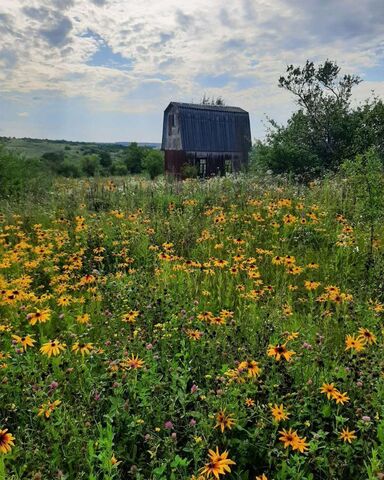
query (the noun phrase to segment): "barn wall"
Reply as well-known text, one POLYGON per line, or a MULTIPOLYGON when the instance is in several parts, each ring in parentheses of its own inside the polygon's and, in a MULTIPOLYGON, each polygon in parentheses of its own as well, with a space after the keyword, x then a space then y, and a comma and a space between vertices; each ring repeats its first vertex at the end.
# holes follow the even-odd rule
POLYGON ((179 150, 165 150, 165 172, 176 177, 181 178, 182 167, 187 161, 187 157, 186 152, 179 150))
POLYGON ((182 150, 181 139, 180 117, 178 109, 176 106, 172 106, 164 112, 163 131, 162 150, 182 150))

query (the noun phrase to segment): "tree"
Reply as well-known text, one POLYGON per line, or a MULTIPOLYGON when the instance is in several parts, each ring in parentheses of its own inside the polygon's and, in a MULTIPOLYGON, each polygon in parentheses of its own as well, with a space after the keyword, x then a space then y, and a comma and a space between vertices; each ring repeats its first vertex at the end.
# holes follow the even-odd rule
POLYGON ((125 161, 126 166, 129 172, 133 174, 142 172, 142 163, 146 153, 146 149, 142 147, 138 146, 137 142, 132 142, 127 148, 126 152, 125 161))
POLYGON ((162 153, 158 150, 150 150, 146 155, 143 161, 142 165, 145 170, 149 173, 151 179, 153 179, 164 172, 164 159, 162 153))
POLYGON ((211 99, 208 95, 208 97, 204 94, 202 100, 201 98, 200 104, 203 105, 224 106, 225 104, 223 97, 219 96, 215 99, 215 98, 213 95, 211 99))
POLYGON ((82 159, 81 163, 83 172, 89 177, 94 176, 99 173, 100 167, 99 157, 95 154, 91 154, 93 155, 85 155, 82 159))
POLYGON ((297 103, 308 120, 308 140, 312 148, 320 157, 324 166, 332 168, 341 163, 343 150, 350 140, 346 126, 349 120, 351 92, 353 87, 361 82, 360 77, 353 75, 346 75, 340 76, 340 67, 334 62, 327 60, 316 68, 313 62, 307 61, 303 68, 291 65, 287 66, 286 75, 280 77, 278 85, 295 95, 297 103))

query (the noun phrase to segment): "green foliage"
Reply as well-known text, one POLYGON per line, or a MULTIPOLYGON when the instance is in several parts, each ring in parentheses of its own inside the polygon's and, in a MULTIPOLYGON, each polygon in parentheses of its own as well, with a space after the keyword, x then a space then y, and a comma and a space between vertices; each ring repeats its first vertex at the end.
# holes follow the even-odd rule
POLYGON ((136 142, 132 142, 126 150, 125 155, 125 162, 128 172, 134 174, 140 173, 143 169, 143 161, 145 157, 146 153, 146 149, 139 146, 136 142))
POLYGON ((148 172, 151 179, 153 179, 164 172, 164 157, 161 151, 155 150, 149 150, 146 154, 142 162, 142 166, 144 170, 148 172))
POLYGON ((82 169, 86 176, 92 177, 93 176, 97 175, 100 171, 100 162, 99 158, 96 154, 92 154, 90 155, 85 155, 82 159, 81 163, 82 169))
POLYGON ((364 105, 352 109, 351 104, 352 88, 362 80, 355 75, 340 75, 340 69, 335 62, 328 60, 316 67, 312 62, 307 61, 304 67, 287 66, 286 75, 279 78, 279 87, 287 90, 295 96, 299 110, 292 115, 285 126, 279 126, 273 120, 269 120, 270 127, 265 141, 255 143, 253 155, 253 169, 271 170, 277 173, 289 172, 301 175, 305 178, 318 176, 327 170, 336 171, 342 162, 364 152, 374 146, 383 162, 384 158, 383 136, 384 132, 384 107, 382 101, 377 97, 367 100, 364 105))
POLYGON ((40 196, 44 190, 49 188, 51 179, 49 174, 43 175, 44 165, 38 160, 28 159, 22 155, 18 155, 5 149, 0 143, 0 197, 22 197, 27 195, 40 196))

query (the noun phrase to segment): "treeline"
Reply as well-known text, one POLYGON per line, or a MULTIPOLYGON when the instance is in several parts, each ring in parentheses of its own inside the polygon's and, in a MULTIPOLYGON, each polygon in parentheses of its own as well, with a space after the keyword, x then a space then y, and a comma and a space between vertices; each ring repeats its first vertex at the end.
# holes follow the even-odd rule
POLYGON ((280 77, 278 86, 290 92, 294 97, 299 108, 289 119, 286 125, 278 125, 273 119, 268 119, 269 125, 266 139, 255 143, 251 156, 251 168, 256 171, 271 171, 275 173, 293 173, 302 178, 312 178, 320 175, 327 171, 337 171, 344 162, 372 152, 384 163, 384 104, 381 98, 374 95, 362 104, 353 107, 352 98, 352 89, 362 81, 357 75, 341 75, 340 67, 334 62, 328 60, 316 67, 312 62, 307 61, 304 67, 288 66, 285 75, 280 77))
POLYGON ((122 150, 120 149, 117 155, 110 152, 108 148, 102 146, 88 147, 84 150, 80 158, 74 157, 66 152, 66 147, 61 151, 46 152, 40 157, 43 163, 53 174, 69 177, 77 178, 83 176, 91 177, 100 175, 105 176, 135 174, 147 172, 152 179, 163 173, 163 166, 164 162, 162 152, 146 147, 139 146, 137 143, 132 143, 122 150))

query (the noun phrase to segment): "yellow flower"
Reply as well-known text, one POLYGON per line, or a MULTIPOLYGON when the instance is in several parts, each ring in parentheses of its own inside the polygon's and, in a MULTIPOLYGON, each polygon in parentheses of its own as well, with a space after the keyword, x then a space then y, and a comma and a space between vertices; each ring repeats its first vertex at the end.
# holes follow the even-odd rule
POLYGON ((36 341, 32 338, 33 337, 28 335, 21 337, 16 335, 12 335, 12 337, 17 343, 22 345, 24 352, 27 348, 28 347, 33 347, 33 346, 36 341))
POLYGON ((49 401, 45 403, 43 403, 39 409, 38 414, 38 416, 42 416, 43 415, 47 418, 49 418, 57 406, 61 404, 61 401, 59 400, 54 400, 56 401, 52 402, 49 401))
POLYGON ((12 447, 13 445, 14 447, 14 442, 13 442, 15 439, 12 434, 8 433, 8 429, 4 429, 4 430, 0 429, 0 453, 2 454, 6 454, 10 452, 12 447))
POLYGON ((365 344, 366 343, 371 344, 376 343, 376 336, 369 330, 365 328, 359 328, 359 330, 360 336, 357 338, 361 338, 365 344))
POLYGON ((81 324, 88 324, 90 321, 90 315, 86 313, 85 314, 79 315, 76 317, 76 321, 81 324))
POLYGON ((338 391, 335 387, 333 383, 330 384, 324 383, 320 389, 321 393, 322 393, 326 394, 328 399, 331 399, 335 393, 336 392, 338 391))
POLYGON ((51 313, 50 309, 45 309, 43 310, 36 310, 36 312, 28 313, 27 318, 28 319, 30 324, 34 325, 37 323, 43 323, 47 322, 50 318, 51 317, 51 313))
POLYGON ((76 353, 80 353, 83 357, 86 354, 90 354, 92 349, 93 349, 93 343, 85 343, 75 342, 72 346, 72 351, 76 353))
POLYGON ((200 474, 205 476, 207 478, 213 476, 218 480, 220 475, 224 475, 231 472, 229 465, 235 465, 235 462, 228 458, 228 452, 226 451, 220 454, 217 446, 215 451, 209 449, 209 461, 205 465, 200 471, 200 474))
POLYGON ((352 440, 356 439, 355 431, 350 431, 348 427, 347 428, 343 428, 342 432, 340 433, 339 438, 343 440, 345 442, 352 443, 352 440))
POLYGON ((360 351, 364 350, 364 341, 362 337, 355 337, 351 335, 347 335, 345 342, 346 346, 345 350, 356 350, 356 352, 360 352, 360 351))
POLYGON ((122 315, 122 321, 124 322, 131 323, 135 323, 137 318, 139 315, 139 311, 135 310, 132 310, 127 313, 122 315))
POLYGON ((65 343, 61 344, 58 340, 52 340, 42 345, 43 346, 39 349, 41 353, 48 356, 48 357, 60 355, 61 351, 64 351, 66 347, 65 343))
POLYGON ((137 354, 136 358, 133 353, 130 358, 121 362, 123 367, 125 367, 129 369, 138 369, 143 368, 144 364, 144 361, 140 359, 139 358, 137 354))
POLYGON ((231 414, 226 415, 225 410, 226 409, 219 411, 216 416, 216 423, 215 428, 220 427, 222 434, 226 428, 230 430, 235 423, 235 422, 231 414))
POLYGON ((240 372, 243 371, 247 371, 249 377, 256 377, 260 375, 261 370, 259 366, 258 362, 257 362, 253 360, 248 360, 250 361, 244 361, 239 364, 238 369, 240 372))
POLYGON ((276 404, 274 404, 274 405, 269 408, 271 408, 271 412, 273 416, 275 421, 279 422, 279 421, 288 419, 289 415, 289 413, 284 409, 283 404, 279 404, 281 405, 279 406, 276 404))
POLYGON ((280 361, 282 357, 283 358, 287 361, 289 362, 294 354, 296 353, 294 351, 290 351, 286 349, 286 344, 278 344, 276 345, 270 345, 267 351, 267 355, 275 358, 276 361, 280 361))

